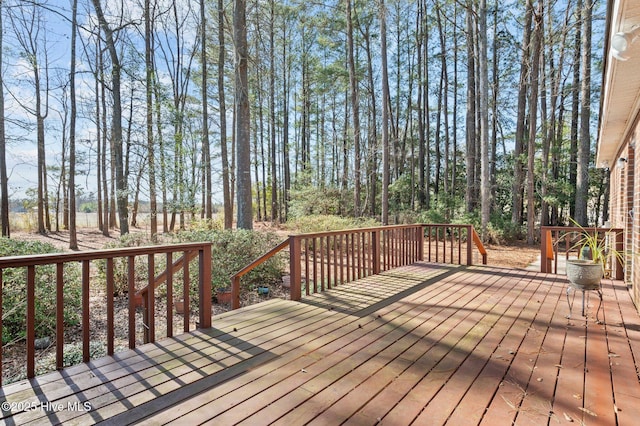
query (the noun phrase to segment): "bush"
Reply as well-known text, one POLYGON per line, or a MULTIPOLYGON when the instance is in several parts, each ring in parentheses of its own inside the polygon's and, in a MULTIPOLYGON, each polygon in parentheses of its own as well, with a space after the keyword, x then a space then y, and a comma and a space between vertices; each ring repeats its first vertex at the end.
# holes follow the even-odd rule
MULTIPOLYGON (((8 268, 3 271, 3 294, 2 303, 3 317, 2 344, 26 338, 26 268, 8 268)), ((35 312, 36 338, 51 336, 55 333, 56 322, 56 265, 36 266, 35 301, 35 312)), ((64 274, 64 321, 66 326, 73 326, 79 323, 81 303, 80 265, 73 263, 65 265, 64 274)), ((53 245, 32 241, 21 241, 4 238, 0 238, 0 256, 44 254, 58 252, 53 245)))
POLYGON ((313 215, 311 216, 303 216, 289 220, 284 226, 287 229, 297 233, 312 233, 330 231, 381 226, 377 220, 370 218, 362 218, 344 217, 328 215, 313 215))
MULTIPOLYGON (((114 259, 114 296, 120 296, 128 292, 128 259, 120 257, 114 259)), ((153 243, 146 234, 138 233, 123 235, 116 242, 105 245, 105 248, 124 248, 145 246, 149 245, 153 245, 153 243)), ((146 279, 147 275, 147 258, 144 256, 137 256, 135 259, 135 266, 134 266, 136 277, 146 279)), ((98 277, 106 283, 106 260, 101 260, 96 262, 98 273, 98 277)), ((158 265, 156 261, 156 270, 160 270, 164 269, 164 265, 158 265)))
POLYGON ((348 214, 352 213, 353 209, 352 203, 347 196, 351 194, 332 187, 319 188, 310 186, 304 186, 295 188, 291 190, 291 199, 289 202, 289 217, 296 218, 302 218, 306 216, 323 215, 331 215, 348 214))
MULTIPOLYGON (((274 233, 257 232, 246 230, 213 230, 200 229, 185 231, 178 233, 175 238, 180 242, 212 241, 212 290, 230 287, 230 277, 252 261, 277 245, 283 240, 274 233)), ((253 270, 242 278, 241 283, 243 289, 247 290, 259 285, 271 284, 280 280, 283 272, 283 256, 275 256, 253 270)), ((191 267, 192 282, 197 282, 197 269, 191 267)))

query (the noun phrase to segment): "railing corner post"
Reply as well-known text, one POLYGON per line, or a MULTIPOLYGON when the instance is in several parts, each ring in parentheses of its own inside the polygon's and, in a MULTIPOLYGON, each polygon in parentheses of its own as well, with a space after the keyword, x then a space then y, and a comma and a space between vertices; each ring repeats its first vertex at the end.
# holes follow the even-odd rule
POLYGON ((544 273, 548 273, 548 257, 547 248, 548 240, 547 242, 548 236, 548 230, 543 227, 541 229, 541 235, 540 258, 540 272, 544 273))
POLYGON ((301 240, 295 236, 289 236, 290 262, 290 294, 291 300, 299 301, 302 295, 301 292, 301 240))
POLYGON ((232 309, 239 309, 240 307, 240 277, 236 275, 232 277, 231 282, 231 297, 232 309))

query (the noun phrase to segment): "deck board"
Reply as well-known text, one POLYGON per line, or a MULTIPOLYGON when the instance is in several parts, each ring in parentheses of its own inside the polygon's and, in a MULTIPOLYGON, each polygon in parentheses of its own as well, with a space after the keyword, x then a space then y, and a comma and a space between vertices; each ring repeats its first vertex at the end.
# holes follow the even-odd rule
POLYGON ((622 282, 603 282, 604 298, 600 312, 596 293, 587 292, 586 318, 580 315, 580 293, 568 295, 575 301, 570 319, 565 277, 534 272, 491 267, 460 267, 421 262, 305 297, 301 303, 275 299, 214 317, 212 328, 188 333, 2 388, 2 399, 10 402, 51 403, 50 408, 3 414, 5 424, 65 423, 146 424, 348 424, 352 425, 465 424, 554 424, 572 419, 576 424, 628 424, 640 417, 640 384, 637 373, 640 360, 640 319, 622 282), (63 406, 80 408, 88 401, 92 410, 58 409, 63 406))

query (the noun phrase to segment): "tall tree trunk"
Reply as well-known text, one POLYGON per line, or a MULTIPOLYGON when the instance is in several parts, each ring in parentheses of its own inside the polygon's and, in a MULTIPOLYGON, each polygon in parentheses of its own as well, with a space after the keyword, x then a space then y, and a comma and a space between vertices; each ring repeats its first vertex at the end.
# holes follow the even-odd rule
POLYGON ((251 190, 251 158, 250 153, 251 149, 250 136, 250 114, 248 90, 248 56, 246 22, 246 0, 234 0, 234 38, 236 50, 235 64, 236 70, 236 107, 237 113, 235 124, 237 167, 237 228, 242 229, 253 229, 253 220, 251 190))
POLYGON ((489 156, 488 89, 488 72, 487 65, 488 61, 487 48, 487 9, 486 0, 480 0, 480 6, 478 12, 478 19, 479 71, 479 100, 480 122, 481 164, 481 227, 483 236, 487 236, 487 230, 490 219, 491 206, 492 202, 491 197, 491 184, 489 156))
POLYGON ((466 15, 467 49, 467 58, 468 63, 467 72, 467 92, 466 115, 466 161, 467 181, 465 197, 466 205, 466 211, 470 213, 474 211, 477 205, 476 180, 476 165, 477 161, 476 142, 477 137, 476 120, 476 93, 477 85, 475 75, 476 64, 474 46, 476 44, 474 11, 475 9, 475 0, 468 0, 466 15))
POLYGON ((390 181, 389 170, 390 163, 389 154, 389 93, 387 54, 386 18, 387 14, 384 0, 380 0, 380 18, 381 52, 382 90, 382 147, 383 151, 382 164, 383 171, 382 188, 382 223, 385 225, 389 224, 389 185, 390 181))
POLYGON ((154 70, 152 34, 153 34, 150 0, 145 0, 145 56, 146 78, 146 130, 148 158, 149 191, 150 213, 150 231, 152 241, 156 241, 158 232, 157 213, 157 206, 155 152, 153 128, 153 78, 154 70))
POLYGON ((589 188, 589 168, 591 149, 590 131, 591 103, 591 60, 592 14, 593 4, 592 0, 584 0, 584 6, 582 10, 582 21, 584 26, 582 34, 581 54, 581 94, 580 105, 581 109, 580 118, 580 134, 578 146, 575 212, 574 220, 582 226, 588 226, 587 203, 589 188))
MULTIPOLYGON (((1 236, 10 238, 9 209, 8 178, 7 174, 6 153, 5 113, 4 98, 4 81, 3 55, 0 54, 0 225, 2 229, 1 236)), ((0 1, 0 52, 3 52, 4 40, 4 28, 2 16, 4 2, 0 1)))
POLYGON ((377 183, 378 143, 377 124, 376 91, 374 79, 373 62, 371 43, 371 36, 368 25, 364 35, 368 69, 367 76, 371 98, 370 117, 370 126, 369 157, 369 165, 368 169, 369 181, 369 215, 373 217, 376 213, 377 183))
MULTIPOLYGON (((573 63, 572 100, 570 139, 569 180, 569 184, 571 188, 577 188, 577 176, 579 123, 580 115, 580 100, 581 78, 581 57, 583 22, 581 17, 583 6, 583 0, 577 0, 576 9, 576 16, 573 63)), ((576 215, 576 193, 572 190, 569 201, 570 217, 575 219, 576 215)))
POLYGON ((427 45, 427 38, 426 11, 425 0, 419 0, 416 18, 416 43, 418 90, 417 107, 418 119, 418 205, 421 210, 427 206, 427 195, 428 189, 426 185, 426 153, 427 147, 425 123, 429 112, 424 110, 424 99, 428 97, 425 80, 429 77, 426 75, 427 69, 427 57, 422 55, 423 51, 423 46, 427 45))
MULTIPOLYGON (((354 214, 356 217, 361 215, 360 202, 361 195, 360 180, 361 167, 360 138, 359 98, 355 64, 354 39, 353 28, 352 7, 351 0, 346 0, 346 14, 347 36, 347 57, 349 76, 350 95, 352 112, 353 126, 354 154, 354 214)), ((388 101, 383 98, 383 103, 388 101)))
POLYGON ((269 0, 270 13, 269 30, 269 49, 270 53, 269 62, 270 69, 269 76, 269 85, 270 135, 270 162, 271 168, 270 172, 271 176, 271 223, 277 222, 279 218, 278 193, 278 184, 276 142, 276 123, 275 100, 275 83, 276 85, 275 67, 275 0, 269 0))
POLYGON ((524 165, 523 156, 525 149, 526 113, 528 85, 528 79, 530 64, 531 27, 533 12, 532 0, 526 0, 523 38, 522 47, 522 58, 520 66, 520 72, 518 92, 517 110, 514 156, 514 175, 512 197, 512 222, 517 225, 522 224, 523 218, 524 165))
POLYGON ((208 96, 207 39, 207 22, 205 10, 205 0, 200 0, 201 50, 201 63, 202 103, 202 154, 204 181, 205 217, 210 220, 213 218, 212 185, 212 173, 209 134, 208 96))
MULTIPOLYGON (((290 72, 289 61, 287 51, 287 43, 282 43, 282 48, 283 70, 282 81, 283 103, 282 107, 284 116, 283 119, 283 132, 282 141, 283 159, 284 191, 283 202, 285 209, 285 222, 288 216, 288 211, 290 198, 291 180, 290 158, 289 141, 289 120, 290 72)), ((283 26, 283 39, 287 41, 287 26, 285 22, 283 26)))
POLYGON ((543 11, 542 0, 538 1, 538 9, 534 17, 534 22, 531 63, 531 73, 530 78, 531 84, 529 118, 528 157, 527 176, 527 242, 534 245, 535 239, 535 224, 536 220, 535 201, 535 152, 537 128, 537 114, 539 90, 540 62, 540 56, 542 37, 542 27, 543 11))
POLYGON ((224 64, 226 63, 225 32, 225 21, 224 4, 223 0, 218 0, 217 6, 218 10, 218 62, 217 66, 218 88, 219 119, 220 125, 220 139, 222 170, 223 198, 224 224, 224 229, 231 229, 233 225, 233 199, 231 195, 230 174, 227 141, 227 131, 225 83, 225 73, 224 64))
POLYGON ((76 163, 76 121, 77 111, 75 73, 76 71, 76 49, 77 27, 77 0, 72 0, 72 7, 71 38, 70 88, 70 105, 69 142, 69 158, 68 199, 69 215, 68 219, 69 229, 69 249, 73 250, 77 250, 78 246, 76 224, 76 202, 75 185, 76 163))
POLYGON ((119 58, 112 31, 104 16, 99 0, 92 0, 96 13, 99 22, 105 35, 105 40, 110 56, 112 63, 112 85, 113 105, 112 128, 112 137, 115 165, 116 199, 117 203, 118 217, 120 224, 120 231, 121 235, 125 235, 129 233, 128 215, 128 188, 123 166, 123 147, 122 116, 121 87, 121 71, 119 58))

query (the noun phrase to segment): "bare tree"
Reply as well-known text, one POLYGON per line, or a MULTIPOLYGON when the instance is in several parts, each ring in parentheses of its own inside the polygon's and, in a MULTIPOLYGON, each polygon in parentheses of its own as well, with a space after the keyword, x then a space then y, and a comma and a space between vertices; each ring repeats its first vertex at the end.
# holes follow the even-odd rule
POLYGON ((120 60, 116 46, 113 31, 106 19, 104 15, 100 0, 92 0, 98 20, 104 34, 106 46, 110 56, 111 62, 113 107, 111 132, 113 152, 115 164, 115 182, 116 198, 118 217, 120 224, 120 234, 124 235, 129 233, 128 214, 128 187, 124 171, 123 148, 122 113, 121 90, 121 69, 120 60))
POLYGON ((9 16, 19 45, 23 52, 23 57, 32 76, 32 82, 35 100, 35 104, 25 101, 14 95, 15 101, 29 114, 34 116, 36 121, 37 157, 37 224, 38 232, 43 234, 51 229, 48 201, 46 156, 45 151, 45 123, 49 110, 49 65, 47 32, 44 27, 44 21, 41 15, 42 10, 33 4, 17 8, 12 8, 9 16))
POLYGON ((150 201, 150 231, 152 240, 156 240, 158 231, 157 212, 156 168, 154 147, 153 120, 153 87, 154 81, 153 76, 154 72, 153 49, 154 40, 152 35, 153 31, 152 8, 151 10, 150 0, 145 0, 144 5, 145 31, 145 59, 146 81, 145 93, 146 95, 146 131, 148 155, 149 203, 150 201))
MULTIPOLYGON (((4 94, 4 82, 3 76, 4 72, 3 63, 3 55, 0 54, 0 225, 2 229, 1 234, 4 237, 10 237, 9 210, 8 178, 7 174, 6 151, 5 117, 4 94)), ((3 17, 2 19, 4 2, 0 0, 0 52, 3 52, 4 41, 3 36, 4 32, 3 17)))
POLYGON ((75 185, 76 163, 76 125, 77 111, 76 88, 76 81, 75 77, 76 69, 76 49, 77 27, 77 0, 72 0, 72 7, 71 32, 71 57, 69 78, 70 94, 70 111, 69 134, 69 157, 68 202, 69 214, 68 218, 70 238, 69 239, 69 247, 72 251, 78 249, 76 222, 76 200, 75 185))

